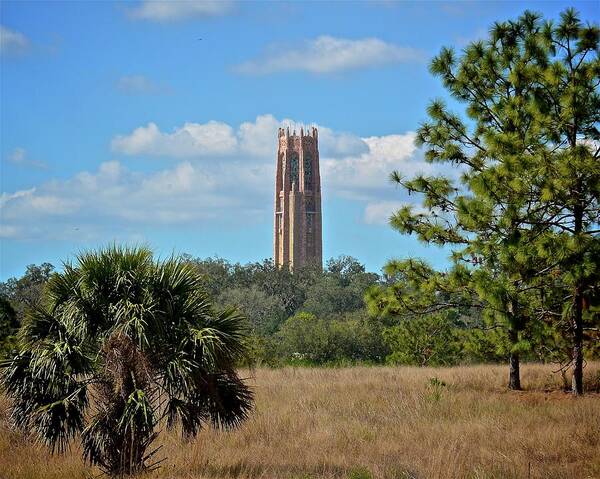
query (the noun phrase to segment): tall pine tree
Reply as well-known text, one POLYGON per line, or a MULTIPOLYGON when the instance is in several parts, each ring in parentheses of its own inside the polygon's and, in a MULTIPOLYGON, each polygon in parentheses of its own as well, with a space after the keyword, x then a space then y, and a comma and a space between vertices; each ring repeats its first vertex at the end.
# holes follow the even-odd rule
POLYGON ((590 308, 598 299, 600 189, 599 146, 600 96, 598 92, 600 65, 598 57, 599 31, 597 25, 584 25, 573 10, 566 10, 557 25, 542 21, 539 15, 527 11, 516 21, 497 23, 491 28, 488 40, 471 43, 459 57, 451 48, 444 48, 431 64, 431 72, 440 78, 452 97, 466 106, 466 119, 450 112, 442 101, 434 101, 428 109, 429 121, 420 126, 417 142, 425 148, 427 161, 446 163, 457 167, 461 173, 459 182, 443 176, 420 176, 407 180, 395 172, 391 178, 412 193, 421 193, 427 213, 415 212, 409 207, 402 208, 391 219, 392 226, 403 233, 415 234, 424 242, 452 246, 455 268, 464 268, 468 281, 462 285, 477 291, 480 300, 494 307, 507 319, 512 342, 510 387, 518 388, 518 333, 533 319, 567 319, 572 342, 573 393, 583 392, 583 351, 586 321, 597 321, 590 308), (545 291, 558 285, 568 288, 560 312, 544 303, 545 291), (530 313, 535 304, 538 314, 530 313), (540 301, 530 302, 532 295, 540 301))

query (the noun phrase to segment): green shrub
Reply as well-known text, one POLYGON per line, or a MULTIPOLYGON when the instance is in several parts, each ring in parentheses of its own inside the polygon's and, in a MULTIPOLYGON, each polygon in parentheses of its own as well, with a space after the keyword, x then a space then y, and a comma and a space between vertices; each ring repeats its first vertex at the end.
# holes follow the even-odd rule
POLYGON ((288 319, 276 336, 278 356, 288 364, 303 365, 307 363, 318 364, 352 364, 358 362, 382 362, 388 351, 382 339, 382 330, 380 325, 362 318, 352 316, 339 319, 321 319, 310 313, 302 312, 288 319))
POLYGON ((457 363, 459 359, 460 348, 457 337, 452 324, 445 315, 429 315, 414 319, 402 320, 398 325, 386 329, 383 334, 385 340, 392 352, 387 358, 387 362, 394 364, 401 364, 427 366, 449 365, 457 363))

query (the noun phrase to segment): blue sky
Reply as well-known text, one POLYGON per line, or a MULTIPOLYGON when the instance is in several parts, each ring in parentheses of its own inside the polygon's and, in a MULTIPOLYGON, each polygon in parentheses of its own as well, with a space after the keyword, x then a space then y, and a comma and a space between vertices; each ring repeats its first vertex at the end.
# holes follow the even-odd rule
POLYGON ((391 230, 385 222, 392 210, 410 199, 386 180, 390 172, 396 169, 408 175, 434 171, 411 141, 431 99, 446 96, 439 82, 427 73, 427 62, 444 46, 464 47, 468 42, 483 37, 493 21, 514 18, 528 7, 554 19, 565 7, 574 6, 585 20, 597 22, 600 15, 597 2, 276 2, 1 2, 0 7, 0 147, 1 173, 0 279, 21 274, 27 264, 49 261, 57 265, 79 251, 117 241, 149 245, 162 255, 184 252, 203 257, 216 255, 238 262, 256 261, 272 256, 272 216, 276 131, 280 125, 318 124, 320 131, 325 257, 352 254, 376 272, 391 257, 422 256, 443 267, 448 252, 424 246, 391 230))

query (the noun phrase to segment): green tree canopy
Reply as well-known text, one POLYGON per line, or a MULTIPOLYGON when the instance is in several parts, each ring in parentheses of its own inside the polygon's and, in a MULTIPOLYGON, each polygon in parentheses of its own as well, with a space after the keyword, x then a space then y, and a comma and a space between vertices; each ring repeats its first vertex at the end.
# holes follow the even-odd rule
POLYGON ((249 320, 254 332, 260 335, 266 335, 273 334, 279 327, 282 322, 286 320, 284 305, 280 298, 276 296, 270 296, 253 284, 251 287, 234 287, 226 289, 218 296, 217 300, 220 305, 227 306, 233 306, 243 313, 245 317, 249 320))
POLYGON ((0 283, 0 295, 10 301, 17 314, 17 321, 21 321, 24 316, 27 309, 38 305, 42 294, 43 288, 54 270, 54 266, 49 263, 43 263, 39 265, 32 264, 27 266, 25 273, 21 278, 10 278, 6 282, 0 283))

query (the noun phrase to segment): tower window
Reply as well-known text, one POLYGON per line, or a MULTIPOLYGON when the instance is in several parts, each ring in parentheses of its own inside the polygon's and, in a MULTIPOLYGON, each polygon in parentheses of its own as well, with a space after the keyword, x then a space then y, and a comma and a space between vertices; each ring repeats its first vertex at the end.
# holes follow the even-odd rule
POLYGON ((305 189, 312 189, 312 182, 313 178, 312 169, 312 159, 309 155, 305 155, 304 158, 304 181, 305 189))
POLYGON ((296 185, 300 185, 298 180, 299 176, 299 158, 297 153, 293 152, 291 155, 290 162, 290 180, 292 183, 296 182, 296 185))

